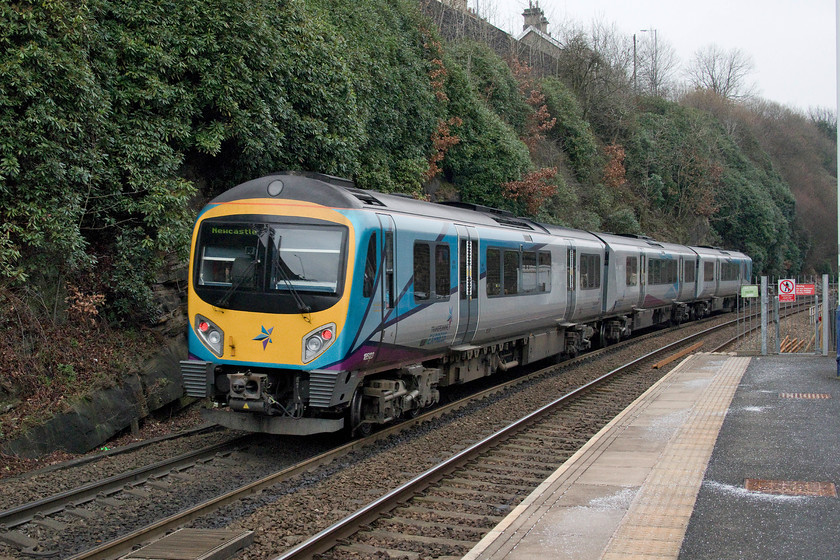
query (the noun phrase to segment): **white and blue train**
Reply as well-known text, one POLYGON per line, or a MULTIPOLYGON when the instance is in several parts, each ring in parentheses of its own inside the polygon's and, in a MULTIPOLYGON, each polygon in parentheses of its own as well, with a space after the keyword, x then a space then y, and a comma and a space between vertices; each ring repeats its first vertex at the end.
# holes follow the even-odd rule
POLYGON ((220 424, 243 430, 300 435, 342 430, 363 431, 436 404, 441 387, 463 383, 549 357, 571 357, 595 344, 605 345, 621 340, 640 328, 692 319, 733 308, 740 285, 750 280, 752 259, 740 252, 659 242, 646 238, 588 232, 537 223, 502 211, 464 203, 433 203, 353 188, 351 181, 318 174, 289 172, 258 178, 235 187, 211 201, 198 216, 192 240, 188 297, 190 357, 181 364, 187 395, 208 399, 207 417, 220 424))

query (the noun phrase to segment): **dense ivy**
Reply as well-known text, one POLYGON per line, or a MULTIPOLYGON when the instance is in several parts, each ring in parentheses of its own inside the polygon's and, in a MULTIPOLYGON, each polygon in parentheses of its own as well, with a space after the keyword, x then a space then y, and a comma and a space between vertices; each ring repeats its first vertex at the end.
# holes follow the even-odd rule
POLYGON ((519 136, 525 136, 527 116, 533 111, 524 100, 518 84, 508 64, 487 46, 474 41, 465 40, 452 46, 452 56, 467 74, 474 89, 478 96, 485 101, 489 108, 511 126, 519 136))
POLYGON ((572 91, 559 79, 555 77, 549 77, 542 80, 540 85, 546 100, 546 104, 551 115, 557 119, 556 125, 549 131, 549 136, 556 141, 569 158, 569 164, 577 179, 581 181, 591 181, 595 176, 601 160, 596 139, 588 122, 584 119, 582 110, 572 91))
POLYGON ((462 200, 524 212, 528 201, 504 198, 503 187, 539 169, 558 168, 555 196, 535 212, 539 219, 580 227, 649 233, 676 240, 718 242, 744 250, 756 258, 756 270, 772 272, 800 265, 804 248, 793 225, 794 205, 790 191, 757 141, 731 137, 711 115, 659 99, 645 99, 632 111, 618 71, 598 62, 604 84, 579 81, 591 52, 575 41, 564 51, 561 76, 539 81, 547 118, 557 121, 538 142, 522 143, 534 111, 507 61, 475 41, 445 44, 412 0, 255 0, 246 4, 229 0, 20 0, 0 7, 0 284, 27 288, 45 311, 60 308, 65 284, 88 282, 88 290, 107 294, 111 317, 154 316, 150 288, 166 257, 183 258, 196 205, 237 182, 280 169, 304 169, 351 177, 362 187, 423 196, 430 179, 448 184, 462 200), (608 156, 609 150, 626 150, 626 162, 608 156))
POLYGON ((451 70, 446 86, 449 102, 449 113, 463 119, 463 125, 456 131, 461 141, 450 150, 444 162, 444 171, 447 180, 458 188, 462 200, 494 207, 521 210, 511 201, 503 197, 500 185, 520 178, 528 169, 531 163, 527 147, 520 141, 515 131, 480 100, 464 68, 450 63, 451 70))

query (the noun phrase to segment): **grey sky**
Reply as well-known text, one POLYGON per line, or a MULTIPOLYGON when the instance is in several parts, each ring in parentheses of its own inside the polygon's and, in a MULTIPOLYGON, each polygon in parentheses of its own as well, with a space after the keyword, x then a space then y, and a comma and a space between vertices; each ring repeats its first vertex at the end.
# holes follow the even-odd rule
MULTIPOLYGON (((612 25, 628 36, 643 37, 642 29, 656 29, 658 40, 671 44, 684 67, 699 48, 715 44, 726 51, 737 47, 752 57, 755 69, 751 79, 757 83, 759 96, 801 110, 819 106, 834 110, 836 105, 836 83, 835 0, 707 0, 703 2, 688 2, 677 0, 538 0, 549 21, 549 31, 557 36, 563 20, 573 20, 586 29, 596 20, 612 25)), ((528 0, 468 0, 470 8, 475 8, 502 29, 517 34, 522 30, 522 11, 528 7, 528 0)))

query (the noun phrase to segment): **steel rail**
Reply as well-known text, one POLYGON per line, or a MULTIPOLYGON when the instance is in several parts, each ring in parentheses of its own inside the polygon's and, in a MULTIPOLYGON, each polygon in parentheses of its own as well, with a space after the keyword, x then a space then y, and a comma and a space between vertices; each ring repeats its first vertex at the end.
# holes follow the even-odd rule
MULTIPOLYGON (((593 352, 569 361, 551 366, 490 388, 455 402, 440 407, 409 420, 378 431, 366 438, 350 442, 227 493, 202 503, 94 548, 72 556, 68 560, 105 560, 118 557, 131 551, 134 547, 145 544, 197 518, 315 467, 328 463, 350 452, 409 429, 414 426, 440 417, 464 407, 471 403, 543 375, 548 371, 567 367, 585 359, 591 359, 593 352)), ((694 334, 689 337, 697 337, 731 325, 737 321, 731 320, 694 334)), ((570 398, 579 391, 598 383, 612 375, 616 370, 609 373, 569 394, 565 398, 570 398)), ((620 348, 623 344, 616 344, 600 350, 608 351, 620 348)), ((678 341, 654 352, 662 352, 682 342, 678 341)), ((449 460, 465 456, 474 445, 449 460)), ((420 489, 422 474, 413 481, 420 489)), ((646 335, 632 340, 636 342, 645 339, 646 335)), ((386 496, 374 503, 384 503, 386 496)), ((659 331, 649 335, 654 336, 663 332, 659 331)), ((647 358, 648 354, 633 362, 647 358)))
POLYGON ((61 511, 69 506, 77 506, 93 500, 100 496, 115 493, 129 484, 143 481, 195 462, 202 457, 213 455, 235 446, 237 440, 218 444, 183 454, 98 481, 49 496, 45 498, 8 509, 0 512, 0 525, 13 528, 31 521, 36 514, 48 515, 61 511))
POLYGON ((614 369, 592 381, 564 395, 467 448, 374 501, 281 555, 272 560, 298 560, 307 559, 331 549, 340 540, 357 532, 358 528, 371 522, 428 487, 436 483, 471 460, 497 445, 510 436, 524 429, 561 406, 608 380, 644 362, 694 340, 731 325, 732 321, 704 330, 662 347, 614 369))

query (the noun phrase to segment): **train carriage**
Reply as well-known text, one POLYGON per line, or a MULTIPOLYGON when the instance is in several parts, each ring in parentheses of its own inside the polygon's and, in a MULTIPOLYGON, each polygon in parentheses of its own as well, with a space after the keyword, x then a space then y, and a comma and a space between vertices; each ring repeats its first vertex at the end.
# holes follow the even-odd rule
MULTIPOLYGON (((439 388, 468 381, 548 357, 576 355, 596 340, 607 345, 638 327, 669 321, 687 291, 709 299, 742 279, 747 256, 730 257, 703 249, 700 254, 683 246, 596 234, 541 224, 494 209, 463 203, 437 204, 357 189, 348 180, 311 173, 281 173, 245 182, 211 201, 197 218, 192 244, 188 297, 190 359, 181 362, 187 395, 208 399, 207 419, 229 427, 270 433, 307 434, 340 430, 363 431, 434 404, 439 398, 439 388), (692 259, 700 268, 707 262, 728 273, 708 294, 685 281, 678 268, 692 259)), ((697 286, 710 284, 698 275, 697 286)))

